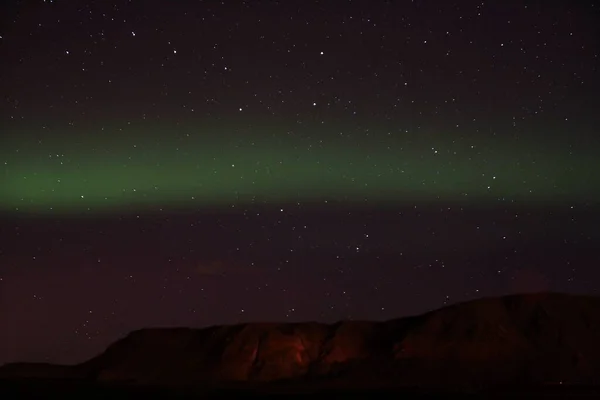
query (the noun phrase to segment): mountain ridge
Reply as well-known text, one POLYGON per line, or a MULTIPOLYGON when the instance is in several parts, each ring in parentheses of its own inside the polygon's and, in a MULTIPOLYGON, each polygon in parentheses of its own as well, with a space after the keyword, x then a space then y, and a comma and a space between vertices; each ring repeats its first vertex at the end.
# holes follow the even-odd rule
POLYGON ((600 334, 600 297, 545 292, 484 298, 451 305, 419 315, 383 321, 342 321, 332 324, 313 322, 285 323, 268 322, 194 328, 146 328, 135 330, 106 348, 104 352, 82 363, 70 366, 33 363, 13 363, 0 367, 0 378, 37 378, 79 380, 89 382, 179 386, 228 384, 233 383, 259 385, 324 385, 360 387, 415 386, 441 388, 464 388, 563 383, 587 385, 600 381, 600 345, 596 339, 600 334))

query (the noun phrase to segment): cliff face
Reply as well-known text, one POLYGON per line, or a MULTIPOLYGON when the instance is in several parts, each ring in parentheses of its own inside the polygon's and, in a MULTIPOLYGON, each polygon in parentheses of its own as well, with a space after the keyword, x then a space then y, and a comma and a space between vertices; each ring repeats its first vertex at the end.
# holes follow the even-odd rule
POLYGON ((47 372, 50 367, 6 366, 0 369, 0 375, 58 375, 90 379, 105 382, 127 382, 143 384, 188 384, 236 381, 259 382, 282 380, 309 382, 327 382, 345 385, 422 385, 444 387, 480 387, 499 384, 536 384, 558 382, 588 384, 600 381, 600 298, 546 293, 486 299, 455 305, 419 316, 383 322, 342 322, 331 325, 312 323, 288 324, 251 324, 213 327, 197 330, 183 328, 138 330, 112 345, 102 354, 82 364, 47 372))

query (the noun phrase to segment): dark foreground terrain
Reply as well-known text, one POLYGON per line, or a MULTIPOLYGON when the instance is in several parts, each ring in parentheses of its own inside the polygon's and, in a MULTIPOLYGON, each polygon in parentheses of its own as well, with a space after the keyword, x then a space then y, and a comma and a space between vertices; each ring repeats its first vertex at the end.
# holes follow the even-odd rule
POLYGON ((283 395, 306 396, 323 392, 356 396, 405 395, 409 398, 439 398, 458 393, 464 396, 491 398, 547 398, 600 397, 600 315, 600 298, 552 293, 540 293, 482 299, 446 307, 423 315, 381 322, 345 321, 330 325, 310 322, 293 324, 259 323, 197 329, 179 328, 145 329, 133 332, 107 348, 105 352, 81 364, 69 366, 31 363, 15 363, 0 367, 0 396, 38 396, 76 394, 88 398, 112 396, 195 396, 241 395, 248 397, 283 395))
POLYGON ((251 386, 232 388, 173 388, 157 386, 134 387, 127 385, 87 383, 83 382, 63 382, 40 380, 0 380, 0 398, 57 398, 64 396, 75 396, 88 399, 129 398, 173 398, 178 399, 198 398, 209 399, 226 397, 247 398, 309 398, 316 395, 334 398, 371 398, 400 397, 406 399, 443 399, 450 398, 473 399, 541 399, 600 398, 600 388, 593 386, 569 386, 565 385, 532 387, 487 389, 466 391, 452 390, 447 391, 416 388, 372 388, 368 389, 314 388, 251 386))

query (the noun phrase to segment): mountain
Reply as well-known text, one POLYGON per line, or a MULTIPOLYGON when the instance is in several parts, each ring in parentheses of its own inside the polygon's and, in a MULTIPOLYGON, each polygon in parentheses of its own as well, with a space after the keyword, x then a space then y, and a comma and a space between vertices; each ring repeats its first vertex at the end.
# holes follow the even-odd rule
POLYGON ((250 385, 254 387, 323 388, 422 387, 448 389, 474 389, 496 387, 549 385, 553 384, 592 385, 600 381, 600 298, 553 293, 540 293, 481 299, 450 306, 418 316, 381 322, 345 321, 330 325, 318 323, 256 323, 198 329, 178 328, 144 329, 133 332, 110 346, 102 354, 75 366, 21 363, 9 364, 0 368, 0 378, 23 378, 66 379, 70 381, 118 384, 155 385, 186 387, 190 385, 250 385))

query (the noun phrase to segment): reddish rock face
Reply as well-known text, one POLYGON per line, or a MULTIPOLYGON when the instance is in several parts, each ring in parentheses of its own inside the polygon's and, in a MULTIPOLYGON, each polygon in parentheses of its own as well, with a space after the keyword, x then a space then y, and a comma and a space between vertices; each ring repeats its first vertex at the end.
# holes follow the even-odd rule
POLYGON ((322 361, 323 364, 328 365, 339 363, 343 363, 354 360, 368 358, 372 351, 370 343, 376 340, 375 333, 376 324, 371 322, 358 322, 350 321, 340 323, 336 326, 333 332, 333 337, 325 344, 322 361))
POLYGON ((223 355, 219 367, 219 378, 229 380, 250 380, 269 381, 290 378, 305 375, 311 365, 319 356, 320 345, 324 339, 327 332, 326 326, 317 324, 282 325, 272 324, 251 324, 243 327, 240 332, 231 339, 223 349, 223 355))
POLYGON ((11 365, 0 368, 0 376, 59 376, 115 382, 132 382, 144 384, 185 384, 231 382, 269 382, 283 380, 310 382, 335 382, 345 385, 412 385, 474 387, 503 384, 579 383, 600 383, 600 298, 564 295, 547 293, 486 299, 451 306, 419 316, 384 322, 342 322, 332 325, 313 323, 287 324, 250 324, 199 329, 147 329, 134 332, 111 346, 101 355, 85 363, 71 367, 40 365, 11 365))

